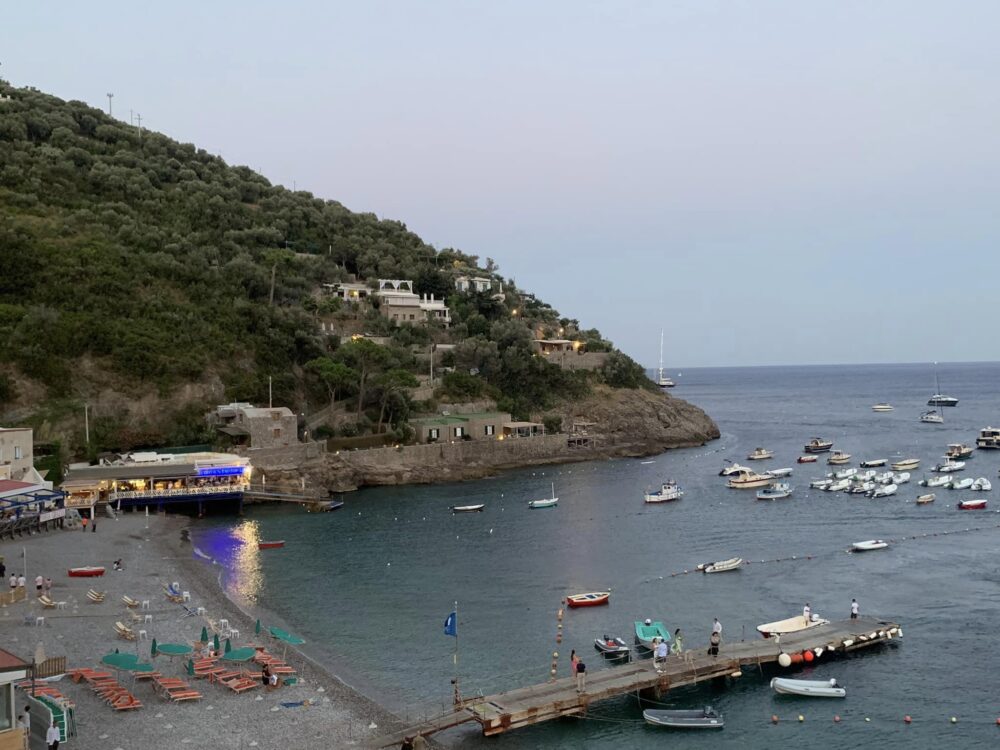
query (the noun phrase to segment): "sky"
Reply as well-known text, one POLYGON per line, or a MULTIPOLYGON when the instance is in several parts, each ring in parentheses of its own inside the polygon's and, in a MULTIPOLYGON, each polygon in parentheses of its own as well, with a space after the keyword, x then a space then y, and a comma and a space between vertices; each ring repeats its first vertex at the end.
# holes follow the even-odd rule
POLYGON ((141 113, 143 125, 259 170, 272 181, 405 223, 432 245, 496 259, 501 272, 586 327, 595 327, 641 363, 655 366, 663 328, 667 369, 694 366, 995 360, 1000 166, 1000 3, 972 0, 957 4, 908 0, 812 2, 765 0, 474 2, 468 0, 335 2, 315 0, 56 3, 12 3, 0 28, 0 77, 105 108, 111 91, 115 117, 141 113))

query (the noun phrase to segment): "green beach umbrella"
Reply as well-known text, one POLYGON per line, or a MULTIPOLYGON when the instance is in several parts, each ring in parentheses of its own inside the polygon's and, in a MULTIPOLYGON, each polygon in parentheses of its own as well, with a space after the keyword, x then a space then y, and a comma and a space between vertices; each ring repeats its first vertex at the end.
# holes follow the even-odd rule
POLYGON ((105 655, 101 660, 101 663, 116 669, 128 669, 135 665, 138 661, 138 656, 126 653, 120 653, 116 652, 105 655))
POLYGON ((137 663, 128 668, 128 670, 137 673, 147 673, 155 671, 154 665, 147 663, 137 663))
POLYGON ((200 641, 202 643, 208 643, 208 638, 207 627, 203 625, 201 630, 200 641))
POLYGON ((270 635, 284 644, 283 648, 282 659, 284 659, 286 654, 287 646, 291 645, 295 646, 304 644, 306 642, 303 638, 293 635, 282 629, 277 627, 269 627, 270 635))
POLYGON ((231 640, 228 637, 225 642, 224 649, 224 653, 229 654, 232 650, 231 640))
POLYGON ((187 674, 192 677, 195 676, 194 664, 192 659, 190 659, 186 662, 186 666, 185 666, 187 674))
POLYGON ((221 649, 220 644, 220 640, 217 632, 213 638, 213 647, 215 652, 218 653, 221 649))
POLYGON ((172 659, 175 656, 182 656, 190 654, 193 650, 192 647, 185 644, 173 643, 163 643, 157 645, 157 653, 166 655, 172 659))
MULTIPOLYGON (((224 661, 237 662, 242 664, 252 659, 256 653, 256 649, 249 647, 242 647, 244 648, 233 649, 220 658, 224 661)), ((242 673, 242 665, 241 667, 241 675, 242 673)))
POLYGON ((155 637, 151 640, 150 655, 151 657, 155 657, 157 653, 157 641, 155 637))
POLYGON ((254 628, 255 635, 260 635, 261 629, 261 622, 259 618, 258 618, 255 623, 255 630, 254 628))

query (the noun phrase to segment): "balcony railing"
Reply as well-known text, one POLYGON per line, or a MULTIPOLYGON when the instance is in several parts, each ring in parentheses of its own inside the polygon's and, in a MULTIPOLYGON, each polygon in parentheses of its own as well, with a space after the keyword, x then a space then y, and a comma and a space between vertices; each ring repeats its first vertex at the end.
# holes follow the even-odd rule
POLYGON ((159 498, 198 495, 207 495, 230 494, 237 492, 243 492, 247 487, 242 484, 235 485, 220 485, 200 487, 162 489, 156 490, 117 491, 109 493, 109 502, 113 503, 119 500, 139 500, 149 498, 159 498))

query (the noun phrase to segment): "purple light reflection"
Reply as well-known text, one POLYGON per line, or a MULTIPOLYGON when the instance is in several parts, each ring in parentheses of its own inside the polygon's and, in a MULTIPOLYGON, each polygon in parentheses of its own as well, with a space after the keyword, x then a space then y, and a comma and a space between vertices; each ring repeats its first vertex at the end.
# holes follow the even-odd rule
POLYGON ((258 544, 260 540, 259 527, 256 521, 247 520, 233 528, 224 528, 220 527, 208 529, 197 536, 196 547, 201 554, 198 556, 210 558, 226 570, 223 584, 228 594, 238 596, 249 602, 257 602, 262 584, 262 574, 258 544))

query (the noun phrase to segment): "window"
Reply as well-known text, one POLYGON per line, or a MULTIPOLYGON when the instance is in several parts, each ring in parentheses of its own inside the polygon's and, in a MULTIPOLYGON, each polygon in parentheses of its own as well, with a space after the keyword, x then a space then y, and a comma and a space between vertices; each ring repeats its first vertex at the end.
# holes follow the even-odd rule
POLYGON ((484 435, 489 436, 493 436, 495 433, 495 425, 491 424, 484 425, 484 435))
POLYGON ((431 428, 428 432, 428 438, 434 440, 439 439, 440 432, 438 428, 431 428))
POLYGON ((14 449, 14 459, 17 460, 22 458, 23 457, 22 452, 22 448, 19 446, 15 446, 14 449))
POLYGON ((273 433, 273 438, 277 439, 280 438, 281 434, 281 428, 274 428, 273 433))
POLYGON ((459 426, 454 428, 454 436, 458 438, 464 436, 464 427, 459 426))
POLYGON ((276 410, 271 412, 271 417, 273 421, 279 421, 281 417, 281 412, 276 410))
POLYGON ((9 730, 13 728, 13 717, 11 714, 12 694, 12 686, 9 682, 8 684, 0 685, 0 731, 9 730))

